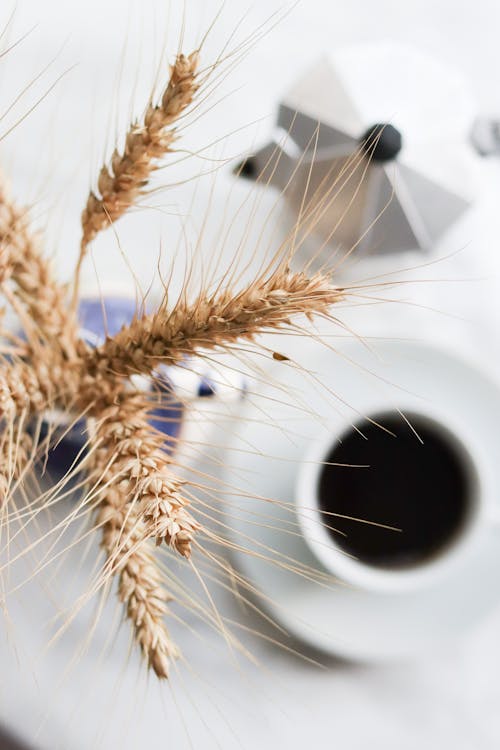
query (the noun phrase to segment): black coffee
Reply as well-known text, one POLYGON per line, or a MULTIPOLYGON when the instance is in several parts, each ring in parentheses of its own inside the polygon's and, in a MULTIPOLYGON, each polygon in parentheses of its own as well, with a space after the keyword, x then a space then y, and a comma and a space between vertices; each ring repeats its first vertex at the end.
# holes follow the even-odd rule
POLYGON ((329 530, 337 545, 364 563, 383 568, 409 567, 429 560, 448 546, 461 531, 471 511, 472 492, 470 475, 458 450, 433 422, 413 414, 405 414, 414 430, 395 411, 373 417, 375 421, 393 434, 389 434, 379 427, 368 422, 358 425, 363 437, 353 429, 344 434, 338 445, 332 449, 326 460, 330 463, 347 464, 352 466, 323 466, 319 481, 319 498, 322 511, 394 526, 402 531, 394 531, 334 516, 323 515, 323 522, 338 531, 329 530))

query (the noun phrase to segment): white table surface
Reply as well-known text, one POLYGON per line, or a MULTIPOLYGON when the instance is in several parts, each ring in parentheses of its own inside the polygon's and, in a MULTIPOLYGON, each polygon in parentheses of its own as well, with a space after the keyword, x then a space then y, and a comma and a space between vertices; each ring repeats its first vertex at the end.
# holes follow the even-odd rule
MULTIPOLYGON (((240 657, 237 665, 220 638, 193 621, 194 630, 176 628, 186 658, 166 687, 144 679, 134 656, 125 667, 129 639, 123 631, 110 649, 119 610, 112 603, 103 613, 89 648, 77 654, 87 632, 88 619, 79 614, 68 633, 45 651, 54 606, 46 594, 49 588, 75 597, 92 561, 68 557, 55 580, 30 583, 11 601, 1 644, 0 719, 39 748, 129 750, 152 746, 174 748, 289 748, 338 746, 343 749, 498 748, 500 741, 500 611, 465 640, 417 664, 376 667, 331 663, 323 670, 247 634, 242 638, 259 663, 256 667, 240 657)), ((78 242, 78 219, 86 189, 114 136, 117 108, 124 123, 133 98, 142 102, 153 75, 155 55, 162 46, 167 10, 164 3, 147 0, 125 3, 113 0, 19 0, 11 39, 34 26, 32 33, 0 65, 2 109, 55 56, 52 66, 0 124, 0 135, 65 71, 69 71, 55 89, 13 133, 0 142, 2 161, 18 195, 36 203, 36 212, 47 231, 62 279, 70 274, 78 242), (126 59, 120 78, 120 59, 126 59)), ((500 93, 498 88, 500 7, 496 0, 432 1, 303 0, 268 33, 222 84, 217 107, 192 129, 188 147, 194 150, 235 131, 219 157, 236 157, 266 137, 278 98, 319 52, 347 43, 390 39, 411 42, 457 67, 469 81, 481 113, 500 113, 500 93)), ((453 253, 453 258, 415 273, 435 281, 429 285, 409 285, 397 294, 434 310, 403 306, 370 313, 353 311, 349 317, 363 334, 431 336, 452 345, 500 376, 496 335, 500 314, 498 190, 500 186, 500 163, 493 159, 481 164, 477 205, 436 250, 433 258, 453 253)), ((155 198, 156 211, 139 213, 121 223, 118 231, 123 251, 143 288, 154 277, 159 249, 167 257, 178 238, 178 213, 189 210, 193 182, 155 198)), ((211 248, 226 201, 230 209, 245 197, 248 186, 234 183, 227 166, 214 179, 210 174, 199 184, 187 232, 195 231, 213 194, 204 247, 211 248)), ((93 252, 103 286, 132 278, 110 231, 93 252)), ((206 46, 207 60, 219 51, 248 4, 234 0, 224 10, 206 46)), ((186 4, 187 39, 198 38, 215 14, 217 3, 189 0, 186 4)), ((275 0, 254 3, 242 31, 248 34, 282 5, 275 0)), ((198 160, 178 167, 180 176, 213 169, 213 162, 198 160)), ((171 2, 171 45, 176 43, 181 3, 171 2)), ((242 615, 229 596, 218 596, 226 614, 242 615)), ((274 199, 265 196, 254 224, 271 209, 274 199)), ((0 8, 0 26, 10 13, 5 3, 0 8)), ((94 273, 90 262, 84 275, 91 285, 94 273)), ((183 270, 178 265, 173 284, 178 284, 183 270)), ((229 259, 235 248, 228 243, 224 256, 229 259)), ((411 260, 400 259, 395 268, 405 268, 411 260)))

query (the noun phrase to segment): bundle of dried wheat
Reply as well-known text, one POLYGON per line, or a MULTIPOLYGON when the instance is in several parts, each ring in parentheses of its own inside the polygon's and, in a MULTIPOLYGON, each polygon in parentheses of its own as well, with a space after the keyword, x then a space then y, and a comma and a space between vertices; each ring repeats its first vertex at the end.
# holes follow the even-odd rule
MULTIPOLYGON (((74 294, 69 305, 66 287, 58 283, 29 228, 27 212, 16 207, 3 186, 0 192, 1 289, 18 315, 25 335, 13 343, 0 371, 0 410, 4 436, 15 435, 15 442, 24 448, 1 466, 2 508, 8 505, 13 485, 23 477, 23 463, 29 462, 27 424, 55 407, 66 411, 75 420, 83 415, 88 423, 87 486, 93 487, 95 531, 101 534, 106 559, 102 577, 118 579, 118 592, 136 640, 149 666, 161 678, 167 677, 170 660, 178 654, 164 623, 169 595, 154 554, 155 544, 163 543, 185 559, 191 555, 193 541, 203 524, 175 476, 170 453, 164 446, 164 437, 151 426, 148 400, 133 387, 133 374, 151 375, 160 362, 176 363, 188 354, 230 348, 241 340, 253 340, 264 330, 281 330, 290 327, 295 316, 327 315, 329 308, 343 298, 343 291, 332 286, 327 276, 295 273, 288 268, 285 252, 272 268, 241 290, 221 283, 215 293, 206 291, 190 302, 184 293, 172 308, 166 298, 154 314, 141 314, 114 336, 93 350, 79 335, 74 294)), ((109 166, 102 166, 96 191, 89 194, 82 216, 82 241, 73 289, 77 290, 79 270, 91 239, 118 219, 134 204, 161 158, 175 147, 177 121, 199 97, 202 86, 198 71, 197 50, 189 55, 178 54, 159 104, 150 104, 142 121, 132 123, 122 152, 115 150, 109 166)), ((13 438, 3 440, 3 455, 12 444, 13 438)))

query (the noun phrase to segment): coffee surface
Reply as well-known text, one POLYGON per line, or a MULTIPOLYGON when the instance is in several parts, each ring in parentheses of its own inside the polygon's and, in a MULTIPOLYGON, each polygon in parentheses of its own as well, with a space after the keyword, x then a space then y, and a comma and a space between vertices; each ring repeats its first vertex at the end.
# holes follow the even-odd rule
POLYGON ((457 537, 467 520, 473 500, 470 475, 458 450, 446 434, 430 421, 416 415, 406 415, 413 429, 395 412, 375 416, 374 420, 393 435, 368 422, 358 426, 363 436, 353 429, 345 433, 326 459, 328 463, 348 464, 352 466, 323 466, 318 485, 320 508, 326 513, 335 513, 397 527, 400 531, 390 530, 334 516, 323 515, 323 522, 338 531, 328 530, 338 546, 364 563, 383 568, 397 568, 414 566, 426 562, 440 553, 457 537))

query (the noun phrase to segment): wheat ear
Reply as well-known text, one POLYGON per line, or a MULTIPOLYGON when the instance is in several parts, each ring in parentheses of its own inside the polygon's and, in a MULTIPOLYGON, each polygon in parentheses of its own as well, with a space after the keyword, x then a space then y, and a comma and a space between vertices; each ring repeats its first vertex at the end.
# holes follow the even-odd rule
POLYGON ((90 192, 81 217, 82 234, 80 254, 75 273, 75 286, 77 286, 80 269, 88 245, 98 233, 121 217, 134 203, 146 184, 152 172, 157 168, 158 162, 167 152, 171 151, 177 136, 175 123, 192 102, 198 89, 197 73, 199 56, 197 50, 188 56, 180 53, 171 67, 169 80, 158 105, 149 104, 142 121, 133 123, 127 133, 123 153, 115 149, 110 164, 102 167, 99 176, 96 192, 90 192))
POLYGON ((92 438, 96 447, 91 474, 104 489, 96 523, 103 528, 103 547, 106 551, 112 572, 119 574, 119 597, 126 607, 127 615, 133 626, 135 638, 150 665, 159 677, 167 677, 169 660, 176 656, 177 652, 162 621, 170 597, 161 585, 161 574, 152 555, 152 536, 159 542, 163 540, 185 557, 189 556, 192 535, 198 526, 186 509, 187 503, 180 494, 180 486, 170 473, 167 456, 161 446, 164 439, 147 423, 147 407, 143 395, 121 390, 100 416, 92 438))
POLYGON ((122 390, 113 399, 105 410, 99 412, 99 419, 102 423, 99 434, 92 438, 97 442, 102 441, 112 449, 112 470, 115 480, 108 470, 108 480, 127 483, 129 500, 138 508, 144 521, 147 535, 155 538, 158 543, 164 542, 184 557, 190 557, 193 534, 198 529, 198 524, 188 511, 189 501, 182 496, 182 484, 175 479, 170 468, 170 458, 164 449, 165 436, 158 432, 148 423, 149 409, 143 394, 122 390))
POLYGON ((31 458, 32 440, 29 434, 24 430, 22 420, 14 420, 10 426, 4 426, 0 442, 0 458, 1 462, 0 471, 0 510, 4 510, 12 494, 12 484, 20 477, 31 458))
POLYGON ((120 600, 126 607, 126 614, 132 626, 135 640, 138 644, 148 664, 160 678, 167 678, 170 660, 178 656, 178 652, 163 622, 163 618, 167 612, 167 604, 171 597, 162 585, 160 572, 152 554, 152 544, 150 540, 145 539, 142 524, 137 512, 130 508, 127 483, 123 486, 119 485, 107 489, 105 500, 101 503, 96 522, 103 529, 102 544, 113 573, 119 576, 118 585, 118 593, 120 600))
POLYGON ((30 317, 43 339, 60 348, 66 353, 73 351, 77 335, 76 323, 69 313, 66 301, 66 288, 56 280, 49 261, 42 255, 36 235, 29 229, 28 211, 20 208, 12 201, 5 186, 0 182, 0 245, 2 252, 0 259, 0 281, 3 283, 10 279, 15 283, 16 294, 25 306, 30 317))
POLYGON ((156 313, 136 319, 100 347, 87 354, 87 365, 91 373, 129 375, 133 373, 150 373, 161 361, 171 365, 191 353, 225 346, 241 339, 251 340, 264 331, 276 331, 289 327, 291 318, 298 315, 314 316, 328 313, 331 306, 344 299, 344 290, 332 286, 329 278, 319 273, 310 278, 304 274, 279 267, 266 278, 257 280, 238 293, 228 288, 213 295, 203 294, 189 304, 183 294, 170 312, 164 303, 156 313))
POLYGON ((31 416, 42 413, 54 404, 55 388, 54 382, 63 380, 62 372, 56 373, 44 362, 33 363, 15 362, 4 365, 0 370, 0 419, 9 423, 18 417, 27 415, 31 416))

